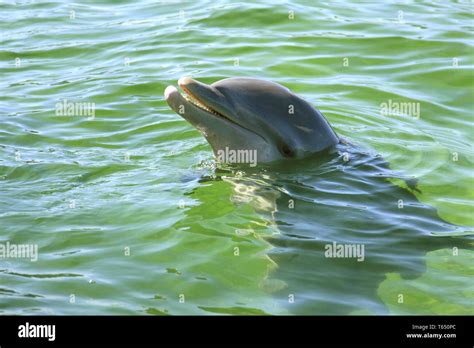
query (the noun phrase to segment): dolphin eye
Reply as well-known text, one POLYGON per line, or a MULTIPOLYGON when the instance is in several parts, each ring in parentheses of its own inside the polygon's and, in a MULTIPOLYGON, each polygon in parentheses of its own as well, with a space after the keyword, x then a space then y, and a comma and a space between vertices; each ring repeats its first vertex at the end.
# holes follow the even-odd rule
POLYGON ((294 157, 294 153, 293 150, 287 145, 285 144, 281 146, 280 150, 282 154, 286 157, 294 157))

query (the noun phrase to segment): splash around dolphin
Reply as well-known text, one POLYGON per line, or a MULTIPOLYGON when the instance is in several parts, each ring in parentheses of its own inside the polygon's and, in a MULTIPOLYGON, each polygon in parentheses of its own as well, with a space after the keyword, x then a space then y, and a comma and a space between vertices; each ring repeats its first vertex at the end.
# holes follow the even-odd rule
POLYGON ((209 85, 185 76, 177 81, 182 93, 175 86, 169 86, 165 89, 164 96, 170 107, 202 133, 211 146, 219 162, 236 163, 266 163, 284 160, 305 158, 333 147, 339 143, 339 138, 321 113, 302 98, 291 92, 288 88, 273 82, 254 78, 238 77, 224 79, 209 85))

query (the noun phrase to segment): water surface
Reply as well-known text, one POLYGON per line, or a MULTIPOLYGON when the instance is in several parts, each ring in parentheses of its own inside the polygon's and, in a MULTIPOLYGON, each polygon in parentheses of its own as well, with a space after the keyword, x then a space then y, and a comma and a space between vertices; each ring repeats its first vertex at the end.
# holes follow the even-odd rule
POLYGON ((473 313, 473 252, 467 235, 473 232, 473 203, 472 153, 473 67, 472 4, 468 2, 374 3, 351 4, 304 1, 260 1, 247 4, 225 1, 116 2, 10 1, 0 3, 0 243, 38 244, 39 260, 0 259, 0 311, 4 314, 455 314, 473 313), (269 79, 287 86, 321 110, 337 132, 355 145, 339 149, 325 160, 315 159, 286 168, 239 172, 216 168, 209 145, 196 130, 168 108, 163 98, 164 88, 186 74, 208 83, 231 76, 249 76, 269 79), (325 258, 324 246, 332 242, 365 244, 365 260, 325 258), (57 116, 57 104, 65 102, 95 103, 95 115, 57 116), (383 103, 414 103, 420 111, 398 114, 381 112, 383 103))

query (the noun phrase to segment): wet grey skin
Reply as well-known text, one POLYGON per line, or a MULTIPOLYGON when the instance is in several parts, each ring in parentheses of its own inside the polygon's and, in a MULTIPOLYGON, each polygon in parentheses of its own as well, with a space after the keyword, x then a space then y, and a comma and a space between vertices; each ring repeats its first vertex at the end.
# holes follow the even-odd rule
POLYGON ((265 163, 290 159, 304 158, 330 148, 339 143, 338 137, 322 114, 302 98, 292 93, 289 89, 274 82, 252 78, 227 78, 209 85, 184 76, 177 82, 183 93, 173 86, 168 86, 164 92, 165 98, 170 107, 202 133, 217 156, 219 150, 256 150, 257 163, 265 163))

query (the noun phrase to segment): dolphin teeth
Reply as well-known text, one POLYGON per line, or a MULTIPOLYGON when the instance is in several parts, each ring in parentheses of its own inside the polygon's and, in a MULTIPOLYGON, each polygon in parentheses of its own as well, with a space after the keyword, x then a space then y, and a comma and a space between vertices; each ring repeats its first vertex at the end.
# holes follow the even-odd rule
POLYGON ((183 94, 183 97, 188 101, 194 105, 200 108, 217 116, 221 116, 217 112, 211 109, 197 100, 195 99, 191 96, 187 94, 183 94))

